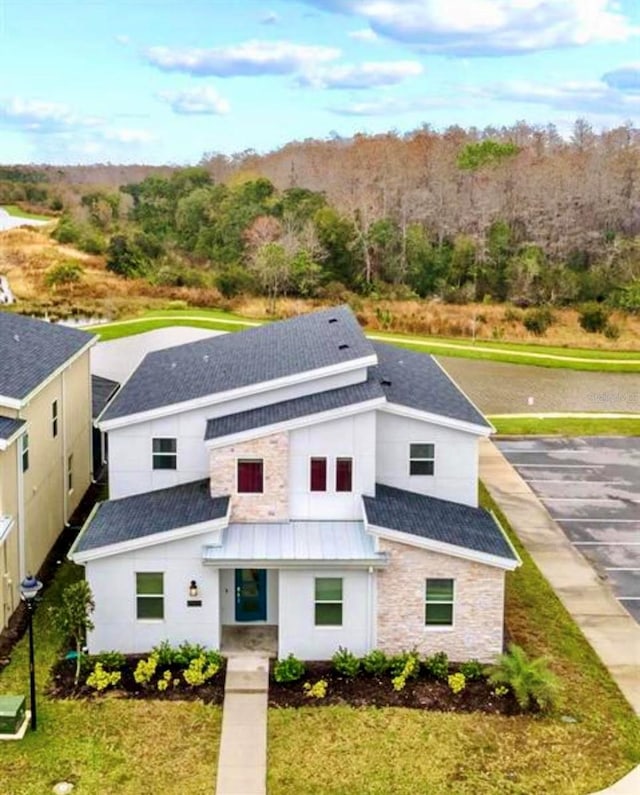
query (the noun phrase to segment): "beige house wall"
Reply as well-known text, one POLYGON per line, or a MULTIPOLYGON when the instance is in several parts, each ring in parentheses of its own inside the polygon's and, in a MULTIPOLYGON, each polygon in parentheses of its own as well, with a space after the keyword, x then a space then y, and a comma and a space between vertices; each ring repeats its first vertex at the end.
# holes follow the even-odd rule
POLYGON ((13 524, 3 543, 0 544, 0 630, 7 625, 9 619, 19 603, 19 569, 18 526, 17 522, 18 508, 17 452, 19 448, 19 442, 14 442, 4 451, 0 453, 0 516, 12 516, 13 524))
POLYGON ((390 561, 388 568, 380 571, 377 577, 377 646, 390 653, 416 648, 423 656, 444 650, 451 660, 460 662, 475 658, 483 662, 490 662, 502 651, 504 607, 504 571, 498 568, 437 553, 380 538, 380 551, 388 553, 390 561), (427 578, 454 578, 454 612, 453 627, 437 628, 425 626, 425 582, 427 578))
POLYGON ((288 492, 288 474, 289 440, 287 432, 283 432, 262 438, 211 450, 210 458, 211 495, 216 496, 231 495, 230 522, 267 522, 286 521, 289 517, 288 492), (237 459, 263 459, 263 494, 237 494, 237 459))

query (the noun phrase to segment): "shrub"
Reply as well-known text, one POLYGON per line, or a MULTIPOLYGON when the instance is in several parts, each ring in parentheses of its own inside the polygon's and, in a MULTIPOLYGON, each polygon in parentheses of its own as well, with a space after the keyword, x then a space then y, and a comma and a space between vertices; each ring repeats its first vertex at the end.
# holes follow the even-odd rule
POLYGON ((435 654, 425 659, 425 666, 430 675, 437 679, 445 680, 447 678, 449 670, 449 664, 447 655, 443 652, 436 652, 435 654))
POLYGON ((119 669, 124 667, 126 663, 126 659, 125 655, 118 651, 107 651, 99 654, 94 658, 96 662, 102 664, 105 668, 114 669, 119 669))
POLYGON ((420 667, 420 662, 418 654, 415 652, 409 652, 406 656, 404 665, 402 671, 397 675, 392 678, 392 683, 394 690, 399 691, 403 690, 408 679, 417 677, 420 667))
POLYGON ((456 695, 460 693, 466 686, 466 678, 463 673, 459 672, 459 673, 450 674, 447 679, 450 690, 456 695))
POLYGON ((483 678, 484 674, 485 668, 477 659, 473 659, 460 664, 460 672, 465 676, 466 680, 477 680, 483 678))
POLYGON ((253 285, 253 281, 251 277, 244 268, 238 265, 229 265, 217 274, 214 281, 215 285, 224 298, 228 299, 249 291, 253 285))
POLYGON ((489 680, 493 685, 506 686, 512 690, 519 705, 522 709, 528 709, 533 701, 542 711, 552 709, 557 703, 559 692, 558 680, 548 667, 548 659, 542 656, 531 660, 522 648, 514 644, 510 644, 507 653, 499 656, 495 665, 489 669, 489 680))
POLYGON ((167 690, 172 679, 172 675, 170 670, 166 670, 158 681, 157 686, 158 691, 163 692, 167 690))
POLYGON ((590 333, 596 333, 603 332, 608 324, 609 316, 608 310, 602 305, 595 303, 585 304, 580 310, 579 315, 579 322, 581 327, 586 331, 590 333))
POLYGON ((620 337, 621 333, 621 329, 616 323, 608 322, 605 327, 603 331, 604 336, 608 339, 615 341, 620 337))
POLYGON ((70 262, 65 262, 54 266, 47 270, 45 276, 45 282, 48 287, 55 287, 79 282, 83 273, 83 269, 78 263, 70 262))
POLYGON ((293 682, 301 679, 305 672, 305 666, 303 662, 296 658, 293 654, 289 654, 286 658, 277 661, 274 666, 274 677, 275 681, 280 683, 293 682))
POLYGON ((541 336, 545 334, 548 329, 553 323, 555 319, 550 309, 546 307, 541 307, 536 309, 532 309, 526 312, 523 319, 523 324, 526 329, 537 336, 541 336))
POLYGON ((161 667, 172 666, 176 661, 177 650, 166 640, 165 640, 152 648, 152 653, 155 657, 157 661, 157 665, 161 667))
POLYGON ((390 660, 384 652, 379 650, 373 650, 362 658, 362 667, 367 674, 374 675, 381 675, 387 672, 390 666, 390 660))
POLYGON ((514 322, 519 322, 522 318, 522 312, 518 309, 509 305, 505 310, 503 316, 504 321, 509 323, 514 322))
POLYGON ((417 655, 417 652, 413 651, 404 651, 391 657, 389 661, 389 670, 392 676, 396 676, 402 673, 409 658, 413 655, 417 655))
POLYGON ((138 663, 134 672, 134 679, 136 683, 145 686, 151 681, 156 671, 158 663, 158 657, 153 653, 146 659, 141 659, 138 663))
POLYGON ((193 660, 206 654, 206 650, 205 647, 199 644, 193 644, 187 641, 183 641, 174 651, 173 663, 182 666, 188 666, 191 662, 193 660))
POLYGON ((193 687, 198 687, 203 685, 210 679, 218 673, 220 666, 215 663, 207 662, 206 656, 203 654, 191 660, 188 667, 183 673, 183 677, 186 683, 193 687))
POLYGON ((332 658, 332 665, 337 672, 349 678, 354 678, 359 673, 360 667, 360 660, 354 654, 344 647, 340 646, 334 654, 332 658))
POLYGON ((327 681, 321 679, 312 685, 308 682, 303 685, 303 687, 306 696, 310 698, 321 699, 326 697, 328 686, 327 681))
POLYGON ((109 687, 117 685, 121 679, 121 671, 106 671, 101 662, 97 662, 91 674, 87 677, 86 684, 100 693, 109 687))

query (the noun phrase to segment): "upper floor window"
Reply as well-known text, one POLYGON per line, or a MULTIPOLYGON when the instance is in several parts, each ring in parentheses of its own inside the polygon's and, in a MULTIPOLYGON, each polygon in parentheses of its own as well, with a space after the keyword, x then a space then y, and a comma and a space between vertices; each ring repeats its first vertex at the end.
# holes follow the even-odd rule
POLYGON ((264 477, 263 468, 263 461, 260 459, 239 459, 237 463, 237 487, 238 493, 262 493, 264 477))
POLYGON ((164 617, 164 585, 162 572, 138 572, 136 575, 136 613, 137 619, 149 619, 162 620, 164 617))
POLYGON ((58 401, 54 400, 52 404, 52 436, 55 438, 58 434, 58 401))
POLYGON ((153 470, 170 469, 177 469, 177 440, 174 438, 155 438, 152 440, 153 462, 153 470))
POLYGON ((352 492, 352 476, 353 462, 352 458, 336 458, 336 492, 352 492))
POLYGON ((22 471, 27 472, 29 468, 29 435, 30 434, 26 433, 22 436, 21 443, 22 471))
POLYGON ((425 625, 430 626, 453 626, 454 597, 454 579, 430 579, 426 579, 425 606, 425 625))
POLYGON ((435 445, 432 443, 411 443, 410 450, 409 475, 434 475, 435 465, 435 445))
POLYGON ((310 463, 310 490, 313 492, 325 492, 327 489, 327 459, 323 457, 312 457, 310 463))

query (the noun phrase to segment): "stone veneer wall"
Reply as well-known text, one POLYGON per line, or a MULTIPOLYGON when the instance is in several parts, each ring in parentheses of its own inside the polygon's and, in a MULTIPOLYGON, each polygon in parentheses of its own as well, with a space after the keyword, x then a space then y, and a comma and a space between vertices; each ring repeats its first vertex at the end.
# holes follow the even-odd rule
POLYGON ((288 434, 285 432, 212 450, 210 454, 210 486, 212 496, 231 495, 231 508, 230 519, 234 522, 266 522, 287 521, 289 517, 288 494, 288 434), (237 494, 237 458, 261 458, 263 462, 263 494, 237 494))
POLYGON ((503 647, 504 591, 504 571, 498 568, 420 549, 380 538, 379 549, 388 553, 390 560, 389 567, 378 572, 377 587, 377 647, 391 653, 415 648, 424 655, 445 651, 451 660, 460 662, 475 658, 483 662, 491 662, 503 647), (454 579, 454 628, 436 629, 424 627, 426 577, 454 579))

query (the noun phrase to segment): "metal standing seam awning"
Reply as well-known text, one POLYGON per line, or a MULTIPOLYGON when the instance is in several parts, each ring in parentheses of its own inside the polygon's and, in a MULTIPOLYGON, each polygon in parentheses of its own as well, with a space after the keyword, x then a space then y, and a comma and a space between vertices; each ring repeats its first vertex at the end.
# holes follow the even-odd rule
POLYGON ((231 524, 223 531, 221 545, 208 545, 203 548, 203 563, 220 567, 248 564, 256 568, 305 567, 313 566, 332 567, 383 567, 387 565, 387 555, 375 551, 373 538, 365 531, 363 522, 349 521, 292 521, 279 523, 231 524))

